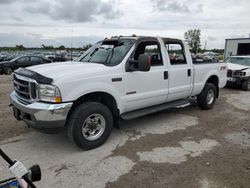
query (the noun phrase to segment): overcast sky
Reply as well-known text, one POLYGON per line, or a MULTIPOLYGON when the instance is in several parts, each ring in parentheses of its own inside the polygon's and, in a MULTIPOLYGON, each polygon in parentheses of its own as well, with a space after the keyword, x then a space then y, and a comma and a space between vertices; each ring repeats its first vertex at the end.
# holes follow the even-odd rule
POLYGON ((189 29, 197 28, 201 29, 203 48, 206 40, 207 42, 207 48, 224 48, 225 38, 248 37, 250 32, 250 0, 144 0, 0 0, 0 46, 14 46, 17 44, 23 44, 24 46, 31 47, 41 46, 41 44, 52 45, 57 46, 62 45, 78 47, 82 46, 87 43, 93 43, 106 37, 121 35, 129 35, 133 34, 140 35, 153 35, 168 37, 183 38, 183 33, 189 29))

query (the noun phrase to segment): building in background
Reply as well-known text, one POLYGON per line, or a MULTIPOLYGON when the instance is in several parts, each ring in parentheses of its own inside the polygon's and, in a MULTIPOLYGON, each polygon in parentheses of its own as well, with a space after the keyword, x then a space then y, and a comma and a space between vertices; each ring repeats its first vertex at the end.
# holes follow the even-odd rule
POLYGON ((249 38, 240 38, 230 39, 226 39, 225 44, 225 50, 224 55, 225 59, 230 56, 237 55, 250 55, 250 35, 249 38))

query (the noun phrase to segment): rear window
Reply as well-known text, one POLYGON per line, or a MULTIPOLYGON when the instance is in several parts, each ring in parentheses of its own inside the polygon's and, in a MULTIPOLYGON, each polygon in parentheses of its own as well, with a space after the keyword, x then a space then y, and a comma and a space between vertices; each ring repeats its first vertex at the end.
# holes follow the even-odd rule
POLYGON ((178 43, 166 43, 166 48, 168 52, 171 65, 176 65, 187 64, 187 63, 186 59, 183 45, 178 43))

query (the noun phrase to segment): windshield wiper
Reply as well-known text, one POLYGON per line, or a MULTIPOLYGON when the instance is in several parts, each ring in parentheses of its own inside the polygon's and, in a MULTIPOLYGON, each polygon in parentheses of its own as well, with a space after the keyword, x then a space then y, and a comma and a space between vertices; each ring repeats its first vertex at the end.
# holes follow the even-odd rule
POLYGON ((125 42, 120 42, 118 43, 113 47, 111 51, 111 54, 110 59, 108 55, 107 59, 105 60, 105 64, 109 64, 110 64, 114 54, 114 50, 115 48, 123 45, 124 43, 125 42), (108 58, 109 59, 108 63, 107 62, 108 58))
POLYGON ((90 57, 87 61, 87 62, 91 62, 90 61, 95 53, 99 50, 99 48, 95 48, 95 50, 89 55, 90 57))

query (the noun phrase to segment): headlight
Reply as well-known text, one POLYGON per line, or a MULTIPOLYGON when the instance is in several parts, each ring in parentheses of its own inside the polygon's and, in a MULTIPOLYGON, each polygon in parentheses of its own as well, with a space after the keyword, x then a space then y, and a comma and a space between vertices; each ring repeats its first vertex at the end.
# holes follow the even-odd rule
POLYGON ((58 103, 62 102, 62 99, 60 91, 58 87, 56 86, 44 84, 39 84, 38 87, 38 94, 39 100, 49 102, 53 102, 58 103))
POLYGON ((236 76, 245 77, 246 76, 246 72, 236 71, 235 71, 234 75, 236 76))

